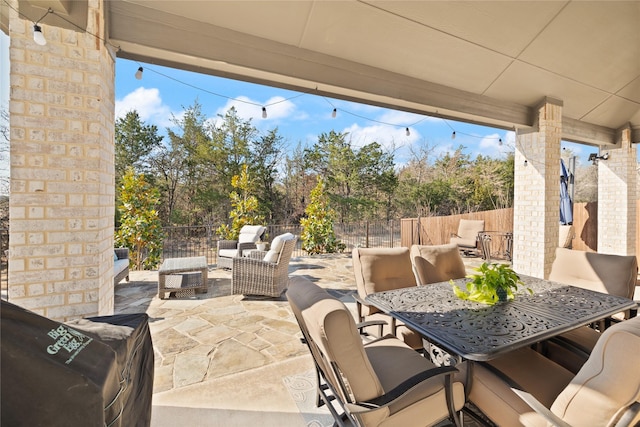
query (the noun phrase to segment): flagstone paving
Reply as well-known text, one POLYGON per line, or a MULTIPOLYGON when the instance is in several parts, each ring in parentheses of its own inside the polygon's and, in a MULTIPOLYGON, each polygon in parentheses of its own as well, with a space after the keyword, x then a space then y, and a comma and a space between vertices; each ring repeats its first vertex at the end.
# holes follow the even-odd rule
MULTIPOLYGON (((300 341, 301 334, 285 297, 260 299, 231 294, 231 272, 210 266, 208 292, 191 297, 159 299, 157 295, 157 271, 134 271, 130 273, 131 282, 122 282, 116 286, 115 297, 116 313, 146 312, 151 317, 149 321, 155 356, 152 427, 168 426, 175 422, 169 415, 191 417, 191 422, 183 425, 223 426, 242 425, 253 420, 256 411, 263 413, 259 418, 262 426, 305 425, 283 381, 284 376, 302 374, 313 369, 313 363, 306 347, 300 341)), ((304 276, 337 295, 354 311, 355 305, 351 296, 356 288, 350 254, 333 254, 319 256, 292 258, 289 270, 291 276, 304 276)))

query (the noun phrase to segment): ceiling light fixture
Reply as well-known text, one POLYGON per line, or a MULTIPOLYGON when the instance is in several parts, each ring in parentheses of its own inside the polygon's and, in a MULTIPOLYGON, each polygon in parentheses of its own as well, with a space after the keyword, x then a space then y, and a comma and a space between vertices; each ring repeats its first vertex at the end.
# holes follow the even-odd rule
POLYGON ((143 75, 143 71, 144 71, 143 67, 140 66, 136 72, 135 74, 135 78, 138 80, 141 80, 143 75))

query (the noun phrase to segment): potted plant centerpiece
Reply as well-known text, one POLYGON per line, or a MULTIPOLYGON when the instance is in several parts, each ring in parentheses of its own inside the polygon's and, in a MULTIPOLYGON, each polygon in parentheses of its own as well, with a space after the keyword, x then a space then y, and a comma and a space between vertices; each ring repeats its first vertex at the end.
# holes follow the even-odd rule
MULTIPOLYGON (((514 291, 516 291, 519 285, 524 285, 520 278, 511 267, 506 264, 490 263, 484 262, 478 267, 473 269, 479 273, 467 276, 472 280, 467 283, 465 291, 454 285, 453 290, 456 296, 462 299, 469 300, 486 304, 492 305, 498 302, 506 301, 514 298, 514 291)), ((532 290, 527 288, 528 292, 533 294, 532 290)))

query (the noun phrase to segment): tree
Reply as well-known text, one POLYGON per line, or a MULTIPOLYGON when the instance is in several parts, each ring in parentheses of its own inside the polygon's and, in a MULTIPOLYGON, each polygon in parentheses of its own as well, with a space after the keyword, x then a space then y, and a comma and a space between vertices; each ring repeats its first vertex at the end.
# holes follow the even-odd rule
POLYGON ((397 185, 397 179, 394 169, 393 155, 384 152, 380 144, 373 142, 355 150, 350 142, 346 140, 347 134, 332 131, 327 134, 323 133, 319 136, 318 141, 312 148, 305 150, 305 160, 308 168, 325 179, 327 191, 340 217, 340 221, 385 216, 390 215, 392 195, 397 185))
POLYGON ((231 225, 223 224, 217 229, 217 234, 223 239, 233 240, 237 239, 241 228, 245 225, 259 225, 265 223, 264 218, 259 212, 259 203, 257 197, 251 194, 251 190, 253 187, 253 183, 249 175, 247 165, 243 165, 240 175, 233 176, 231 186, 239 191, 232 191, 229 196, 233 208, 229 215, 231 221, 231 225))
POLYGON ((324 180, 319 177, 316 187, 311 192, 311 199, 309 204, 305 210, 305 217, 300 220, 300 224, 302 228, 301 235, 302 245, 302 249, 310 254, 333 253, 343 251, 346 246, 337 239, 333 226, 336 215, 335 211, 330 207, 328 197, 325 191, 325 187, 324 180))
POLYGON ((131 166, 126 171, 122 179, 121 198, 121 203, 118 208, 120 212, 122 221, 115 235, 115 240, 117 245, 129 248, 131 262, 138 270, 156 268, 161 258, 164 237, 161 223, 156 208, 159 201, 159 192, 147 182, 144 174, 136 174, 131 166))
POLYGON ((116 181, 117 187, 128 166, 132 167, 136 173, 148 173, 149 169, 149 158, 154 149, 160 147, 163 137, 157 134, 158 130, 155 125, 145 125, 138 115, 137 111, 134 110, 129 112, 123 117, 117 119, 115 125, 115 161, 116 181))

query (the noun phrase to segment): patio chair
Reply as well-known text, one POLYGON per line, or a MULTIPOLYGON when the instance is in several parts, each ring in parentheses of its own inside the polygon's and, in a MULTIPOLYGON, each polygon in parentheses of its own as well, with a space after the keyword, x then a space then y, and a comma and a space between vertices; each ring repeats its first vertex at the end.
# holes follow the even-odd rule
POLYGON ((522 348, 485 364, 474 364, 472 383, 469 400, 493 422, 501 426, 623 426, 635 426, 640 420, 640 318, 636 318, 616 324, 602 334, 588 360, 575 376, 570 372, 530 348, 522 348))
POLYGON ((318 380, 317 391, 321 400, 318 405, 325 403, 339 426, 432 426, 448 418, 459 427, 459 413, 465 404, 464 385, 453 378, 456 367, 437 367, 393 336, 389 335, 366 344, 362 341, 352 314, 342 302, 306 278, 298 276, 292 279, 286 295, 314 361, 318 380), (337 409, 332 402, 337 401, 337 409))
MULTIPOLYGON (((552 265, 549 280, 627 298, 633 299, 636 286, 638 267, 636 256, 626 256, 596 253, 561 248, 557 248, 556 257, 552 265)), ((602 331, 613 321, 625 320, 636 315, 636 310, 614 315, 611 319, 606 319, 593 327, 582 327, 571 331, 545 343, 541 350, 549 357, 574 373, 583 365, 598 339, 602 331)))
POLYGON ((573 240, 575 236, 575 231, 573 225, 560 225, 559 232, 559 242, 558 246, 562 248, 567 248, 571 249, 573 240))
POLYGON ((228 269, 232 268, 232 262, 233 258, 243 256, 243 252, 257 248, 256 243, 261 240, 266 230, 266 227, 258 225, 244 225, 241 229, 237 240, 219 240, 217 246, 217 268, 224 268, 228 269))
POLYGON ((412 245, 410 249, 410 256, 414 272, 418 286, 423 285, 457 279, 466 277, 466 269, 458 248, 457 244, 445 244, 443 245, 412 245))
MULTIPOLYGON (((401 323, 396 323, 395 319, 366 303, 365 299, 368 294, 378 292, 409 287, 417 285, 411 262, 409 248, 356 248, 352 249, 352 260, 357 289, 356 301, 358 318, 358 322, 383 320, 389 322, 383 329, 384 334, 390 333, 399 337, 407 344, 416 350, 420 350, 424 348, 421 335, 401 323)), ((365 328, 364 333, 371 333, 373 328, 365 328)))
POLYGON ((292 253, 295 247, 297 239, 292 233, 285 233, 274 238, 266 254, 260 251, 256 251, 256 258, 252 255, 248 257, 236 257, 232 259, 232 294, 239 294, 255 296, 278 297, 286 290, 289 281, 288 268, 292 253))
POLYGON ((460 219, 457 233, 451 235, 450 243, 456 244, 461 252, 466 256, 475 255, 479 255, 480 253, 478 238, 478 233, 484 232, 485 220, 480 220, 460 219))

